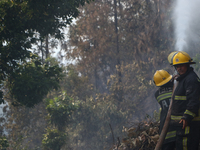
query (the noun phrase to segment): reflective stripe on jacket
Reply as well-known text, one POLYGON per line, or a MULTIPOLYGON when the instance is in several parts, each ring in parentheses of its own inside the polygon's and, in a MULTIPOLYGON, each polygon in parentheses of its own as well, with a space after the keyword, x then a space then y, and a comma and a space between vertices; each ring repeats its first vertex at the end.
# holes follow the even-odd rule
MULTIPOLYGON (((168 111, 171 99, 173 88, 173 82, 170 82, 166 85, 161 87, 156 91, 155 96, 156 99, 161 107, 160 118, 160 123, 159 132, 160 134, 164 125, 165 121, 168 111)), ((169 126, 169 128, 166 136, 165 139, 164 143, 169 143, 167 142, 175 141, 176 133, 173 128, 169 126)))
POLYGON ((179 81, 179 83, 174 92, 173 102, 171 116, 172 114, 171 119, 174 120, 179 120, 184 119, 189 122, 197 120, 199 120, 199 116, 200 116, 199 112, 199 107, 200 101, 199 103, 200 91, 200 87, 199 78, 193 70, 193 69, 191 66, 186 73, 177 78, 177 81, 179 81))

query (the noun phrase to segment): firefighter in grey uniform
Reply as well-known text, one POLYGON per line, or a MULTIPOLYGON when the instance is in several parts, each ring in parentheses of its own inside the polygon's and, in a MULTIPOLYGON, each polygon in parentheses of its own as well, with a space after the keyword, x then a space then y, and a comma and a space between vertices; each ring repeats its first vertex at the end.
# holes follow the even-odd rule
POLYGON ((199 119, 200 114, 199 107, 200 101, 199 103, 200 91, 200 80, 199 78, 190 66, 190 64, 194 64, 196 62, 193 62, 191 58, 186 52, 182 52, 180 51, 173 56, 173 65, 178 73, 179 75, 176 80, 177 82, 178 80, 178 85, 174 91, 173 100, 171 111, 171 117, 170 126, 172 126, 176 131, 176 139, 175 144, 176 150, 198 150, 199 142, 199 138, 200 136, 199 131, 200 127, 199 122, 200 117, 199 119))
MULTIPOLYGON (((160 134, 164 125, 165 121, 168 111, 172 94, 173 88, 172 74, 171 76, 167 71, 163 70, 157 70, 155 74, 154 75, 153 80, 156 86, 160 88, 155 92, 155 97, 158 103, 160 104, 161 108, 160 117, 160 121, 159 134, 160 134)), ((163 150, 173 150, 176 136, 175 131, 171 126, 169 126, 168 131, 163 144, 162 149, 163 150)))

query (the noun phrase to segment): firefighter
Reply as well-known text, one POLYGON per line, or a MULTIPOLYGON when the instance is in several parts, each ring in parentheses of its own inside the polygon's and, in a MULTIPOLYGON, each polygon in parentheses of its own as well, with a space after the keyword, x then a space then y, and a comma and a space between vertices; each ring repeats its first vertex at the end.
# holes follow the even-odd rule
POLYGON ((171 52, 168 56, 168 63, 169 61, 170 65, 173 65, 173 59, 175 55, 179 52, 181 52, 185 55, 189 57, 190 57, 186 52, 182 51, 173 51, 175 52, 171 52))
POLYGON ((173 59, 174 55, 178 53, 178 51, 173 51, 175 52, 171 52, 168 56, 168 62, 171 64, 169 65, 173 65, 173 59))
MULTIPOLYGON (((157 70, 154 75, 153 80, 156 86, 159 87, 157 91, 155 93, 155 97, 158 103, 160 104, 161 108, 160 117, 160 121, 159 134, 160 134, 163 128, 168 111, 172 94, 173 88, 173 84, 172 75, 170 75, 167 71, 163 70, 157 70)), ((169 126, 168 131, 163 144, 162 149, 163 150, 173 150, 176 135, 174 133, 176 132, 172 130, 174 129, 169 126)))
POLYGON ((199 78, 190 65, 196 63, 192 61, 192 60, 190 56, 185 52, 179 52, 175 53, 175 54, 172 59, 173 59, 172 65, 173 65, 178 73, 178 78, 177 76, 176 81, 178 81, 178 84, 174 92, 173 97, 173 101, 171 111, 171 117, 170 126, 172 126, 176 131, 176 139, 175 144, 176 150, 198 150, 199 140, 199 132, 198 132, 200 127, 199 124, 199 107, 200 87, 199 78))

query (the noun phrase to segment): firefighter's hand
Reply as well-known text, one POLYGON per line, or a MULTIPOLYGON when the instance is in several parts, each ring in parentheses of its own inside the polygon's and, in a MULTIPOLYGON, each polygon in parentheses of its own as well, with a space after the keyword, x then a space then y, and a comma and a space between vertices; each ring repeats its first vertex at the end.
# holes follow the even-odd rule
POLYGON ((172 80, 172 81, 176 80, 179 76, 180 75, 173 75, 172 80))
POLYGON ((185 128, 188 124, 186 120, 182 119, 181 120, 179 123, 183 123, 183 125, 182 129, 186 129, 185 128))

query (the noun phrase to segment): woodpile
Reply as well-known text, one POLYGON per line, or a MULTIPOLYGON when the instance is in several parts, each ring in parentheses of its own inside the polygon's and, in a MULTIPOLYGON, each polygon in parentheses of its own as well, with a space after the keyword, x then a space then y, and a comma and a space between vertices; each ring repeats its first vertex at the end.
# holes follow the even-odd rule
POLYGON ((159 138, 159 122, 148 121, 143 121, 131 127, 128 128, 124 127, 122 131, 127 133, 127 137, 122 139, 121 142, 119 138, 118 139, 118 143, 111 148, 110 150, 154 150, 154 149, 159 138))

